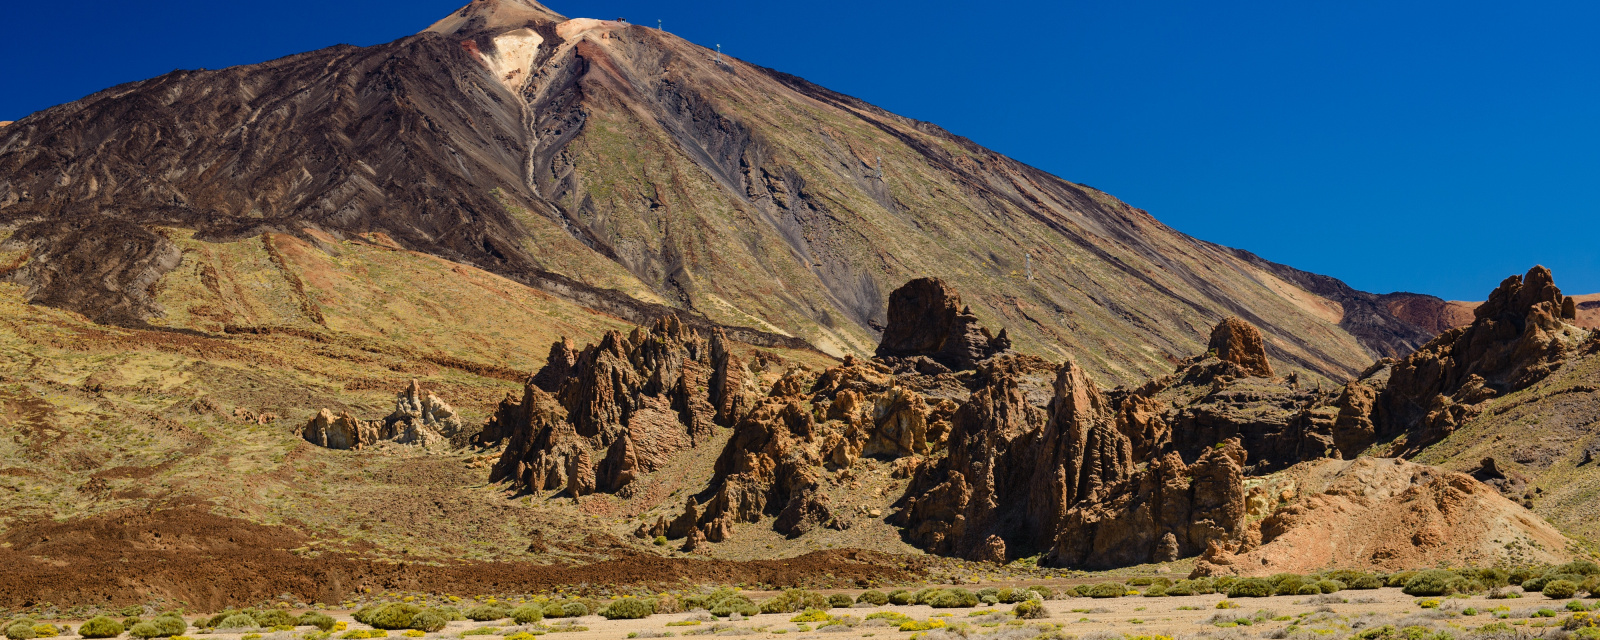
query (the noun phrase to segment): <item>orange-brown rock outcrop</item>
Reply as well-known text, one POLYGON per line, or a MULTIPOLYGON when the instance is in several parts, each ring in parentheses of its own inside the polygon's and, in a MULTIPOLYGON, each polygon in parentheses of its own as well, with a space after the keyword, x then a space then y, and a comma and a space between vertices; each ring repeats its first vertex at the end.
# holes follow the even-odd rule
POLYGON ((882 357, 905 357, 926 356, 949 368, 959 370, 974 368, 978 362, 1010 349, 1011 344, 1004 328, 997 336, 981 325, 971 309, 962 305, 960 295, 939 278, 919 278, 910 281, 891 293, 888 300, 887 323, 875 355, 882 357))
POLYGON ((742 366, 727 348, 722 331, 713 329, 709 341, 671 315, 626 336, 614 330, 580 351, 564 340, 553 345, 547 366, 529 379, 521 399, 506 398, 474 441, 483 446, 504 440, 508 444, 490 476, 492 481, 508 479, 523 490, 569 489, 574 496, 599 491, 626 492, 641 475, 660 469, 677 452, 707 443, 717 423, 732 421, 745 405, 742 366))
POLYGON ((1394 363, 1381 393, 1376 398, 1371 416, 1377 438, 1390 438, 1406 434, 1398 452, 1415 451, 1448 435, 1476 411, 1475 404, 1532 385, 1556 370, 1589 333, 1572 323, 1576 307, 1556 288, 1550 270, 1537 265, 1524 276, 1507 277, 1474 312, 1473 324, 1445 332, 1410 355, 1394 363))
POLYGON ((408 388, 397 394, 394 409, 390 415, 378 420, 361 420, 346 412, 335 414, 325 407, 301 429, 302 438, 315 445, 336 449, 363 449, 385 441, 397 444, 429 446, 445 443, 462 432, 462 424, 454 409, 431 393, 424 394, 419 384, 414 379, 408 388))

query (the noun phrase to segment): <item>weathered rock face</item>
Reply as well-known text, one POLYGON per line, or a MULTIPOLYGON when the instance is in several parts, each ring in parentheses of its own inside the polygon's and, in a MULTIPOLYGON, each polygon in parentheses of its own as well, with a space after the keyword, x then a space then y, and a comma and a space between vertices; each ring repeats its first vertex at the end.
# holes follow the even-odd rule
POLYGON ((981 326, 971 310, 962 306, 959 295, 942 280, 935 278, 920 278, 909 281, 889 295, 887 325, 876 353, 877 357, 903 357, 926 356, 949 368, 960 370, 971 369, 980 361, 1009 350, 1012 345, 1003 328, 999 335, 991 335, 987 328, 981 326))
POLYGON ((736 418, 746 406, 743 367, 728 349, 723 334, 714 329, 709 343, 670 315, 655 322, 648 330, 636 329, 628 336, 610 331, 597 343, 578 351, 566 340, 553 345, 547 366, 530 378, 521 400, 505 399, 474 442, 482 447, 507 439, 507 447, 491 475, 492 482, 507 479, 523 490, 569 489, 574 496, 599 491, 628 493, 637 479, 664 466, 677 452, 706 443, 718 422, 736 418))
POLYGON ((1235 364, 1252 376, 1270 378, 1274 375, 1266 354, 1260 330, 1236 317, 1228 317, 1214 328, 1209 339, 1208 350, 1215 352, 1217 359, 1235 364))
POLYGON ((1244 527, 1245 505, 1242 468, 1247 454, 1236 439, 1206 451, 1194 465, 1185 465, 1179 455, 1168 453, 1139 472, 1130 471, 1115 484, 1106 485, 1103 497, 1078 502, 1063 516, 1057 538, 1044 560, 1055 565, 1099 569, 1175 559, 1203 551, 1209 544, 1235 539, 1244 527))
POLYGON ((313 444, 333 449, 363 449, 385 441, 405 445, 433 446, 444 443, 461 432, 462 424, 454 409, 430 393, 425 395, 414 379, 408 388, 396 395, 396 407, 390 415, 380 420, 362 421, 344 411, 336 416, 325 407, 302 428, 302 437, 313 444))
POLYGON ((1136 394, 1122 398, 1120 408, 1090 380, 1083 369, 1070 361, 1055 371, 1048 403, 1042 410, 1028 399, 1027 363, 1008 357, 988 361, 978 371, 986 381, 954 415, 948 456, 924 467, 913 481, 896 516, 911 541, 934 552, 990 560, 998 549, 1021 556, 1044 551, 1047 562, 1060 566, 1104 568, 1196 554, 1214 540, 1228 540, 1239 533, 1244 513, 1243 473, 1247 452, 1237 437, 1204 449, 1190 465, 1176 450, 1158 401, 1136 394))
MULTIPOLYGON (((1537 265, 1524 276, 1509 276, 1475 312, 1472 325, 1445 332, 1414 353, 1394 363, 1386 385, 1373 404, 1371 416, 1376 439, 1406 435, 1395 454, 1411 453, 1452 433, 1459 424, 1476 412, 1475 404, 1534 384, 1562 365, 1569 354, 1581 344, 1589 332, 1569 322, 1576 314, 1554 283, 1549 269, 1537 265)), ((1352 446, 1372 440, 1356 440, 1352 446)))

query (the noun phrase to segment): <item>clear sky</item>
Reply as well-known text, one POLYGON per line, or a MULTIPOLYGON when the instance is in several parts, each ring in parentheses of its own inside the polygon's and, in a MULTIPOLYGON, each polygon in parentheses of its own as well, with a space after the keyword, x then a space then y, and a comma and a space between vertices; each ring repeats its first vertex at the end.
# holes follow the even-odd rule
MULTIPOLYGON (((1600 292, 1600 37, 1600 2, 1240 2, 991 0, 987 2, 818 0, 799 2, 551 0, 549 7, 568 16, 617 18, 650 25, 662 18, 668 31, 751 62, 787 71, 907 116, 926 120, 1067 179, 1104 189, 1190 235, 1241 248, 1375 292, 1405 290, 1478 301, 1503 277, 1545 263, 1568 293, 1600 292)), ((269 2, 78 0, 11 4, 0 27, 0 120, 10 119, 111 86, 173 70, 250 63, 340 43, 371 45, 417 32, 466 0, 275 0, 269 2)))

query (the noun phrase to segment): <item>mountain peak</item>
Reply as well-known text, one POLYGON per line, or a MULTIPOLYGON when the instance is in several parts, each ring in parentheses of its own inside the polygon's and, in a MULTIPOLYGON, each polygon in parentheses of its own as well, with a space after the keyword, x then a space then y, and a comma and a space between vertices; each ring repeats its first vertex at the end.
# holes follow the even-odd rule
POLYGON ((460 34, 484 31, 498 32, 544 24, 565 22, 567 18, 532 0, 475 0, 428 27, 423 31, 444 34, 460 34))

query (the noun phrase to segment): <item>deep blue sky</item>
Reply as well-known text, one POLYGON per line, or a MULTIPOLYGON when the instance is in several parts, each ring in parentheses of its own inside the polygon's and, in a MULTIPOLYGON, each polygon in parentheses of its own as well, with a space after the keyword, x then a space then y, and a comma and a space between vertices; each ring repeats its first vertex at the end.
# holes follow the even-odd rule
MULTIPOLYGON (((1480 300, 1504 276, 1543 262, 1569 293, 1600 292, 1600 38, 1600 3, 1043 1, 791 2, 552 0, 550 7, 566 15, 664 22, 670 32, 752 62, 784 70, 908 116, 923 119, 1066 178, 1108 191, 1183 231, 1380 292, 1409 290, 1458 299, 1480 300)), ((285 0, 251 3, 181 0, 156 3, 84 0, 71 3, 13 3, 0 32, 0 120, 10 119, 114 85, 173 70, 250 63, 338 43, 375 44, 416 32, 466 0, 285 0)))

